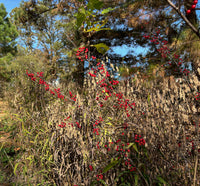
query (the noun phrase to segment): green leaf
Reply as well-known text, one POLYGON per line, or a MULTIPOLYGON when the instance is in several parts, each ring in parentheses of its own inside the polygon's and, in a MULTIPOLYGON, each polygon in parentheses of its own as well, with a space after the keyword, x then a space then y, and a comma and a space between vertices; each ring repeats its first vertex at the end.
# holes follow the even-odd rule
POLYGON ((27 131, 24 127, 24 123, 22 121, 22 128, 23 132, 25 132, 27 134, 31 134, 31 133, 27 131))
POLYGON ((84 30, 84 32, 89 32, 96 31, 97 32, 103 30, 111 30, 111 28, 100 28, 103 26, 101 25, 102 26, 96 25, 96 27, 93 27, 87 30, 84 30))
POLYGON ((21 118, 20 119, 18 114, 14 114, 19 121, 23 122, 23 121, 21 118))
POLYGON ((111 126, 113 126, 113 124, 109 122, 107 123, 105 123, 111 126))
POLYGON ((138 175, 136 174, 134 175, 135 183, 134 185, 137 186, 138 184, 138 175))
POLYGON ((85 14, 79 12, 77 15, 77 19, 76 24, 77 28, 81 28, 80 27, 84 21, 86 17, 85 14))
POLYGON ((130 143, 127 148, 129 148, 135 143, 130 143))
POLYGON ((107 130, 105 128, 105 135, 106 137, 107 133, 109 134, 107 130))
POLYGON ((46 149, 46 148, 48 144, 49 140, 48 137, 43 147, 42 152, 46 149))
POLYGON ((150 94, 148 94, 148 96, 147 100, 150 105, 151 100, 150 99, 150 94))
POLYGON ((134 149, 135 149, 138 154, 140 152, 138 151, 136 143, 135 143, 132 145, 134 149))
POLYGON ((150 180, 148 175, 143 173, 142 174, 143 176, 148 183, 150 183, 150 180))
POLYGON ((99 178, 99 182, 104 183, 102 184, 106 185, 105 181, 100 179, 99 178))
MULTIPOLYGON (((80 7, 79 10, 79 12, 85 15, 86 15, 86 9, 84 7, 80 7)), ((88 11, 87 10, 87 12, 88 12, 88 11)))
POLYGON ((4 146, 5 142, 3 142, 0 148, 0 152, 4 146))
POLYGON ((78 13, 76 13, 72 15, 74 15, 74 17, 76 17, 78 16, 78 13))
POLYGON ((107 17, 106 19, 105 19, 101 21, 93 22, 92 24, 93 26, 88 29, 88 26, 91 26, 91 21, 89 22, 87 22, 87 26, 85 30, 84 28, 84 32, 89 32, 96 31, 97 32, 103 30, 111 30, 111 28, 103 28, 106 24, 108 21, 107 17))
POLYGON ((53 158, 53 155, 49 155, 51 156, 48 158, 48 161, 50 161, 50 163, 53 158))
POLYGON ((162 177, 158 176, 157 175, 157 179, 160 183, 164 184, 168 184, 167 183, 162 177))
POLYGON ((84 113, 84 120, 86 117, 86 113, 84 113))
POLYGON ((92 45, 90 45, 96 47, 97 51, 102 54, 105 54, 109 49, 109 48, 106 44, 102 43, 98 43, 100 44, 92 45))
POLYGON ((95 9, 100 10, 103 6, 103 2, 102 2, 98 0, 89 0, 87 7, 89 11, 90 10, 93 11, 95 9))
POLYGON ((96 181, 92 181, 91 186, 95 186, 98 182, 95 180, 96 181))
POLYGON ((118 158, 117 160, 111 161, 111 163, 110 163, 104 168, 103 173, 107 172, 108 171, 113 168, 113 167, 119 163, 119 162, 118 158))
POLYGON ((143 149, 145 155, 146 155, 147 158, 149 158, 148 153, 146 148, 143 149))
POLYGON ((113 120, 113 118, 109 117, 108 118, 109 120, 113 120))
POLYGON ((105 14, 115 9, 116 8, 112 8, 110 7, 106 9, 104 9, 101 13, 101 14, 105 14))
POLYGON ((21 162, 19 162, 15 164, 14 169, 14 175, 17 176, 16 174, 16 170, 18 166, 20 163, 21 162))

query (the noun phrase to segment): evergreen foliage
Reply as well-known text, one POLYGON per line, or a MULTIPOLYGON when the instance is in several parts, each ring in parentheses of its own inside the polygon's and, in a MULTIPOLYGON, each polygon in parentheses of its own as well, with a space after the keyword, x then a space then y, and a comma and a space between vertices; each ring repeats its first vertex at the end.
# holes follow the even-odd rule
POLYGON ((0 6, 0 57, 2 57, 6 55, 8 53, 15 54, 17 52, 16 41, 15 41, 18 35, 17 31, 14 25, 12 24, 7 16, 7 13, 4 4, 1 3, 0 6))

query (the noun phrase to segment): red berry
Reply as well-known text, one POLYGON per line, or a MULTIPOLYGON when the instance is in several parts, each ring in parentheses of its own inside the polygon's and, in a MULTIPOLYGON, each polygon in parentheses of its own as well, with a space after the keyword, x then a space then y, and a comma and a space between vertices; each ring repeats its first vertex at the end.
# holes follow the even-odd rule
POLYGON ((194 0, 193 4, 195 5, 199 2, 197 0, 194 0))
POLYGON ((194 3, 191 8, 194 9, 196 8, 196 5, 194 3))
POLYGON ((191 13, 191 10, 187 10, 186 13, 189 14, 191 13))

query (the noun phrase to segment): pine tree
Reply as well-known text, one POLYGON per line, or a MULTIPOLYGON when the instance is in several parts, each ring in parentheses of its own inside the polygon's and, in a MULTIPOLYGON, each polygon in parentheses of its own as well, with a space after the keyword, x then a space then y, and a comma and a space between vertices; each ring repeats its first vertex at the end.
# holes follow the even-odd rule
POLYGON ((15 54, 17 52, 16 41, 15 41, 18 35, 17 31, 14 25, 12 24, 7 16, 6 8, 5 8, 4 4, 1 3, 0 6, 0 57, 2 57, 6 55, 8 53, 15 54))

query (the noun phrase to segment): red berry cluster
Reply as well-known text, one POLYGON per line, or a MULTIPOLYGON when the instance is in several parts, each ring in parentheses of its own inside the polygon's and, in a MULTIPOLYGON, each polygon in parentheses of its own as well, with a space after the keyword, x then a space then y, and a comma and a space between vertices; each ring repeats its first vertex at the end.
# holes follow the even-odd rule
MULTIPOLYGON (((33 73, 28 73, 28 70, 26 70, 26 74, 30 77, 32 81, 36 81, 37 78, 39 78, 38 84, 45 85, 45 90, 50 92, 52 95, 56 95, 57 93, 57 98, 58 98, 66 102, 67 100, 64 95, 61 94, 60 89, 61 88, 55 89, 53 90, 49 88, 49 84, 45 82, 42 78, 43 76, 43 72, 37 72, 37 76, 35 78, 33 73)), ((76 101, 76 94, 74 97, 71 92, 72 91, 69 91, 70 97, 70 99, 74 101, 75 103, 76 101)), ((61 122, 61 124, 57 125, 62 128, 66 127, 66 122, 61 122)), ((77 127, 80 128, 82 127, 80 125, 77 121, 76 123, 77 127)), ((73 127, 73 123, 68 123, 68 126, 69 124, 72 128, 73 127)), ((65 119, 64 119, 65 121, 71 117, 69 116, 65 119)))
MULTIPOLYGON (((93 73, 89 72, 88 74, 93 78, 97 77, 97 71, 101 74, 105 74, 105 78, 103 78, 97 82, 96 83, 99 87, 100 88, 104 88, 104 91, 100 91, 104 94, 99 96, 98 92, 96 99, 101 107, 103 107, 105 102, 107 101, 109 97, 113 96, 117 98, 113 103, 114 103, 113 107, 117 109, 124 109, 127 115, 127 117, 130 117, 130 113, 129 115, 128 110, 129 106, 132 110, 135 105, 134 101, 131 104, 129 99, 125 99, 123 94, 121 93, 117 93, 113 92, 113 85, 116 85, 120 82, 116 80, 111 80, 111 81, 106 78, 110 77, 110 75, 108 71, 105 70, 104 65, 99 62, 98 62, 96 67, 90 69, 93 70, 93 73), (100 101, 99 101, 102 97, 103 99, 104 100, 100 101)), ((131 161, 133 161, 128 158, 128 153, 130 153, 130 143, 126 143, 121 140, 122 139, 116 139, 118 140, 114 140, 107 143, 102 146, 100 146, 100 142, 96 142, 98 143, 96 145, 98 149, 105 148, 106 148, 107 152, 111 151, 111 152, 115 151, 119 154, 118 159, 124 159, 124 162, 126 166, 128 166, 129 171, 136 171, 136 167, 132 165, 131 161)), ((135 144, 139 143, 138 144, 138 145, 143 146, 145 145, 145 140, 140 136, 142 135, 136 135, 135 138, 135 144)), ((99 132, 100 128, 96 128, 92 130, 94 131, 92 132, 99 136, 99 132)), ((128 124, 124 123, 122 127, 125 131, 128 127, 128 124)), ((121 137, 125 136, 125 132, 121 132, 121 137)), ((93 126, 97 125, 98 124, 97 120, 93 126)), ((99 180, 99 177, 96 179, 99 180)), ((91 165, 89 168, 91 169, 91 165)))
MULTIPOLYGON (((99 116, 100 120, 96 120, 95 124, 93 124, 93 127, 97 126, 101 121, 102 121, 104 120, 100 117, 99 116)), ((96 135, 99 135, 99 132, 97 132, 101 129, 97 128, 94 128, 93 131, 93 133, 96 133, 96 135)))
POLYGON ((142 36, 146 39, 150 39, 150 42, 156 44, 154 45, 158 45, 160 47, 156 50, 160 53, 162 54, 160 55, 164 58, 166 58, 169 53, 170 53, 169 48, 165 45, 167 45, 168 41, 164 40, 166 39, 162 40, 163 39, 160 33, 160 29, 156 28, 156 30, 154 34, 150 36, 150 35, 145 34, 142 36))
MULTIPOLYGON (((128 154, 131 152, 130 147, 135 144, 133 143, 126 143, 124 142, 120 139, 119 139, 114 142, 110 141, 109 144, 105 144, 104 147, 108 150, 106 151, 111 151, 111 147, 112 149, 112 153, 114 149, 115 150, 117 151, 119 155, 118 158, 119 159, 123 160, 126 166, 128 166, 129 172, 136 171, 136 167, 132 165, 131 161, 133 160, 129 159, 128 154)), ((135 138, 135 142, 139 144, 140 146, 144 146, 145 145, 145 141, 144 138, 141 137, 141 135, 137 135, 136 133, 135 138)), ((100 149, 99 142, 97 144, 98 149, 100 149)), ((123 136, 126 134, 123 132, 120 134, 123 136)), ((126 122, 125 125, 127 126, 126 122)), ((123 128, 126 129, 126 128, 127 127, 123 128)))
MULTIPOLYGON (((157 27, 156 30, 152 35, 149 35, 145 34, 142 36, 146 39, 150 39, 150 42, 154 43, 157 47, 157 51, 161 54, 162 58, 169 59, 168 64, 170 68, 171 65, 175 65, 175 67, 174 71, 176 72, 180 72, 187 76, 190 72, 190 71, 186 69, 181 67, 183 62, 182 58, 177 54, 174 54, 172 57, 169 48, 166 46, 168 42, 161 36, 160 31, 157 27)), ((160 66, 163 67, 163 65, 160 66)))
MULTIPOLYGON (((193 124, 196 128, 196 124, 193 120, 193 124)), ((199 128, 200 126, 200 121, 199 123, 199 128)))
POLYGON ((82 47, 83 48, 79 48, 79 51, 78 49, 76 55, 79 60, 83 61, 85 59, 83 58, 88 59, 88 54, 87 56, 88 50, 88 48, 82 47))
POLYGON ((142 136, 140 135, 135 134, 135 142, 139 144, 140 146, 144 146, 145 145, 145 141, 144 138, 140 137, 142 136))
POLYGON ((103 179, 103 175, 101 174, 97 175, 96 174, 97 180, 98 182, 100 178, 102 180, 103 179))
MULTIPOLYGON (((61 124, 57 125, 62 128, 66 127, 66 122, 61 122, 61 124)), ((64 118, 65 121, 71 117, 69 115, 65 120, 64 118)), ((73 124, 69 123, 67 124, 71 125, 73 128, 73 124)))
MULTIPOLYGON (((191 145, 191 149, 189 150, 187 150, 187 152, 189 156, 193 154, 192 153, 195 149, 195 145, 193 140, 189 141, 189 142, 191 145)), ((198 149, 198 152, 200 152, 200 149, 198 149)))
MULTIPOLYGON (((28 73, 28 70, 26 70, 26 74, 30 77, 32 81, 36 81, 36 78, 40 78, 38 84, 45 85, 45 90, 48 91, 53 95, 55 95, 56 92, 57 94, 57 98, 59 98, 65 101, 67 101, 67 99, 65 99, 65 96, 61 94, 60 89, 61 88, 55 89, 54 90, 54 91, 49 88, 49 84, 45 82, 42 78, 43 76, 43 72, 37 72, 37 76, 35 78, 33 73, 28 73)), ((70 91, 69 92, 71 100, 76 101, 76 94, 74 97, 70 91)))
POLYGON ((190 14, 192 10, 194 10, 196 7, 197 2, 198 4, 198 0, 194 0, 192 5, 191 8, 186 11, 187 14, 190 14))
POLYGON ((195 98, 197 101, 200 100, 200 93, 198 92, 197 91, 195 98))
MULTIPOLYGON (((99 67, 100 63, 97 63, 98 68, 93 68, 91 69, 95 72, 94 73, 93 75, 90 71, 89 74, 90 76, 95 77, 97 76, 95 75, 97 72, 98 70, 101 74, 106 73, 106 77, 101 80, 95 83, 100 86, 98 87, 104 88, 104 91, 101 92, 107 94, 103 96, 103 100, 109 100, 107 99, 113 95, 117 97, 117 101, 116 99, 114 106, 113 104, 113 108, 117 109, 121 108, 124 109, 127 115, 127 117, 130 117, 130 113, 129 115, 128 110, 129 106, 132 110, 134 108, 131 106, 135 106, 135 105, 134 101, 133 103, 128 102, 131 100, 127 99, 124 99, 122 93, 117 93, 113 92, 112 94, 113 88, 112 85, 116 85, 120 82, 116 80, 114 80, 110 81, 105 79, 108 77, 110 77, 110 75, 108 71, 106 72, 103 64, 99 67)), ((103 102, 101 102, 99 103, 100 107, 103 107, 103 102)), ((98 93, 96 99, 98 102, 99 98, 98 93)))
POLYGON ((69 91, 70 97, 72 100, 76 101, 76 94, 74 97, 71 92, 72 91, 69 91))
MULTIPOLYGON (((188 150, 186 151, 188 155, 191 155, 193 153, 191 152, 195 150, 195 147, 194 140, 192 140, 188 137, 186 137, 186 141, 187 145, 191 147, 190 150, 188 150), (190 144, 192 145, 189 145, 190 144)), ((178 145, 180 148, 182 146, 180 142, 179 141, 178 145)), ((198 154, 200 151, 200 147, 198 150, 198 154)), ((192 123, 196 126, 195 122, 192 123)), ((200 128, 200 124, 199 122, 199 126, 200 128)))
MULTIPOLYGON (((80 47, 79 50, 77 50, 76 54, 77 58, 83 62, 85 58, 87 61, 88 57, 88 48, 84 47, 80 47)), ((93 56, 92 57, 93 60, 97 58, 93 56)))
MULTIPOLYGON (((136 167, 131 163, 132 161, 128 156, 128 155, 130 152, 131 151, 130 148, 132 144, 128 143, 124 143, 120 140, 122 139, 118 139, 116 142, 117 148, 116 146, 116 151, 120 153, 119 154, 118 159, 124 159, 124 162, 125 164, 128 168, 130 172, 135 171, 136 171, 136 167)), ((124 133, 120 134, 123 135, 124 135, 124 133)))

